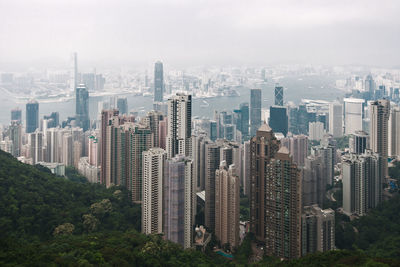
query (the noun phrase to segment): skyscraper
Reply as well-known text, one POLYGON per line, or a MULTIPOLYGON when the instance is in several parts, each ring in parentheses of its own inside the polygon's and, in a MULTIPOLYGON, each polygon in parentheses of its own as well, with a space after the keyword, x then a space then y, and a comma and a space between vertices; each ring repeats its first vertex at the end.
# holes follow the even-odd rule
POLYGON ((172 97, 168 101, 168 123, 167 148, 168 158, 172 158, 177 154, 189 156, 191 155, 191 121, 192 103, 192 99, 191 95, 179 94, 179 93, 172 97))
POLYGON ((32 157, 32 164, 34 165, 39 162, 43 162, 43 137, 43 133, 39 131, 35 131, 35 132, 29 134, 29 138, 28 140, 30 152, 29 151, 30 157, 31 159, 32 157))
POLYGON ((162 219, 163 215, 163 182, 164 162, 166 159, 166 151, 160 148, 152 148, 147 151, 143 152, 143 190, 142 213, 142 232, 146 234, 159 234, 164 230, 162 229, 163 223, 162 219))
POLYGON ((270 112, 269 125, 275 133, 281 132, 285 137, 286 136, 288 131, 288 119, 286 107, 280 106, 271 106, 270 108, 270 112))
POLYGON ((349 140, 349 148, 351 153, 359 154, 363 154, 368 147, 369 149, 369 136, 366 132, 362 131, 356 131, 355 133, 350 135, 349 140))
POLYGON ((393 106, 390 111, 389 126, 389 131, 388 136, 389 146, 388 155, 391 156, 399 156, 400 154, 400 108, 397 106, 393 106))
POLYGON ((364 99, 349 98, 345 98, 344 101, 345 123, 345 134, 351 134, 359 130, 363 130, 363 105, 365 101, 364 99))
POLYGON ((348 214, 354 214, 360 216, 365 215, 371 208, 375 208, 382 200, 383 179, 382 175, 382 170, 383 159, 378 153, 374 153, 370 150, 366 150, 364 154, 359 155, 355 154, 349 154, 342 157, 343 195, 343 211, 348 214))
POLYGON ((83 131, 87 131, 88 130, 90 126, 89 113, 89 94, 87 89, 84 84, 80 84, 76 89, 76 119, 77 125, 83 129, 83 131))
POLYGON ((388 164, 387 160, 388 156, 388 127, 390 112, 390 101, 381 99, 376 101, 371 104, 370 117, 371 121, 370 128, 370 135, 371 137, 370 142, 370 146, 372 151, 379 154, 382 158, 383 165, 382 172, 382 178, 386 178, 388 174, 388 164))
POLYGON ((49 115, 45 115, 43 119, 47 121, 47 128, 54 128, 58 126, 59 126, 59 112, 53 112, 49 115))
POLYGON ((227 170, 226 161, 221 161, 220 167, 215 173, 215 232, 216 238, 220 241, 221 245, 229 244, 231 248, 239 246, 239 219, 240 198, 239 194, 240 190, 240 183, 239 178, 236 173, 237 170, 232 163, 227 170))
POLYGON ((270 161, 278 151, 280 143, 276 138, 271 128, 264 123, 257 132, 256 136, 253 137, 250 142, 250 198, 249 196, 250 204, 250 231, 254 233, 257 240, 265 243, 266 216, 265 212, 266 208, 266 178, 266 168, 270 161))
POLYGON ((125 97, 118 97, 117 102, 117 107, 119 111, 119 112, 121 115, 128 114, 128 109, 127 98, 125 97))
POLYGON ((17 108, 11 110, 11 121, 18 121, 20 124, 22 121, 22 113, 21 109, 17 108))
POLYGON ((266 255, 271 256, 288 259, 297 258, 301 256, 301 212, 302 208, 301 197, 301 186, 300 171, 293 162, 286 147, 281 147, 276 154, 266 166, 265 187, 265 233, 266 255))
POLYGON ((305 206, 304 211, 302 215, 302 254, 303 256, 309 253, 314 253, 318 251, 323 252, 335 249, 335 212, 331 209, 327 209, 323 210, 317 205, 310 206, 305 206))
POLYGON ((375 85, 375 83, 373 79, 371 74, 368 74, 365 81, 365 89, 368 93, 368 99, 374 99, 375 85))
POLYGON ((283 106, 284 99, 283 98, 284 94, 283 87, 278 85, 279 84, 275 85, 275 105, 278 106, 283 106))
POLYGON ((306 157, 307 157, 308 151, 308 137, 305 135, 294 135, 294 136, 281 139, 281 146, 284 146, 288 148, 292 157, 294 162, 300 167, 304 166, 306 157))
POLYGON ((18 157, 21 156, 22 140, 22 128, 20 120, 12 120, 11 124, 9 127, 9 137, 10 139, 13 143, 12 151, 11 153, 14 157, 18 157))
POLYGON ((323 202, 325 198, 326 186, 327 182, 326 173, 327 173, 325 164, 322 155, 313 156, 315 155, 311 155, 305 159, 305 165, 302 172, 302 205, 307 206, 317 204, 320 206, 323 206, 323 202))
POLYGON ((256 132, 261 125, 261 116, 262 100, 262 96, 261 89, 251 89, 250 96, 250 135, 253 136, 257 133, 256 132))
POLYGON ((205 172, 204 176, 205 182, 205 224, 209 229, 214 230, 215 228, 215 171, 219 168, 220 160, 220 148, 217 144, 213 143, 206 143, 205 146, 205 172))
POLYGON ((243 136, 243 137, 247 137, 249 134, 249 104, 247 103, 242 103, 240 104, 241 118, 241 128, 240 130, 243 136))
POLYGON ((153 146, 156 147, 160 147, 159 141, 159 127, 160 121, 163 121, 164 117, 164 115, 159 111, 151 111, 149 112, 148 112, 145 118, 145 122, 146 124, 150 129, 153 134, 153 146))
POLYGON ((178 155, 173 158, 166 161, 164 171, 163 198, 163 229, 166 239, 176 243, 180 244, 185 248, 189 248, 192 244, 195 209, 195 195, 194 191, 195 183, 192 174, 192 161, 188 158, 182 155, 178 155))
POLYGON ((163 70, 163 63, 159 61, 158 60, 155 64, 154 73, 154 102, 162 102, 163 100, 164 83, 163 70))
POLYGON ((34 100, 30 100, 26 105, 26 133, 33 133, 39 126, 39 104, 38 102, 34 100))
POLYGON ((101 133, 100 137, 101 143, 101 155, 100 159, 101 165, 100 179, 101 183, 109 187, 115 180, 113 175, 114 171, 111 171, 114 169, 113 164, 111 160, 111 156, 115 148, 115 145, 112 145, 115 134, 114 135, 115 130, 110 129, 118 127, 118 122, 116 117, 118 117, 118 110, 101 110, 101 133))
POLYGON ((340 137, 343 135, 343 131, 342 120, 343 122, 342 116, 343 118, 342 106, 340 103, 334 102, 329 105, 329 133, 333 135, 335 138, 340 137))

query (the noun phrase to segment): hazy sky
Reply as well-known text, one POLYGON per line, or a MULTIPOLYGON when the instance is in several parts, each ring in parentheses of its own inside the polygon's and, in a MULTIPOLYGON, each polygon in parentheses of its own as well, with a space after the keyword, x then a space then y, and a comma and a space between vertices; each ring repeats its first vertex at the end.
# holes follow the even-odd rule
POLYGON ((0 0, 0 64, 20 62, 30 64, 37 62, 62 62, 69 58, 71 52, 77 51, 81 62, 103 65, 110 64, 127 64, 136 65, 145 64, 160 59, 171 64, 186 66, 205 64, 235 64, 239 65, 281 63, 346 64, 362 64, 391 66, 400 64, 400 1, 396 0, 282 0, 276 1, 226 0, 147 0, 143 1, 127 0, 0 0))

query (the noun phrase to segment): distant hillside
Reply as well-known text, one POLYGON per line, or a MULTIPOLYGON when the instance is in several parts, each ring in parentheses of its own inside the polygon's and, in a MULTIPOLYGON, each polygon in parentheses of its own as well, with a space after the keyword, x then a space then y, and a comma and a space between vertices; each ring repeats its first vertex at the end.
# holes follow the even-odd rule
MULTIPOLYGON (((249 266, 247 259, 251 253, 249 242, 245 242, 236 255, 236 260, 230 261, 215 254, 209 249, 204 253, 191 250, 184 250, 178 245, 164 240, 158 235, 146 236, 140 233, 140 207, 132 204, 126 190, 116 187, 107 189, 101 185, 75 182, 52 175, 45 169, 23 164, 0 150, 0 266, 249 266)), ((341 251, 314 254, 298 260, 282 262, 274 258, 266 258, 255 266, 399 266, 400 262, 393 260, 372 258, 361 251, 341 251)))

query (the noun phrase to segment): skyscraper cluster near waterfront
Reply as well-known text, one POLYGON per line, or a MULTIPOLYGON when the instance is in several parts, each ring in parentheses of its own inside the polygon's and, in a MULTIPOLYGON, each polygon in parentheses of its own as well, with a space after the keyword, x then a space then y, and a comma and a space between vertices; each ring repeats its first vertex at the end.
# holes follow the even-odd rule
MULTIPOLYGON (((27 101, 25 122, 20 108, 11 110, 11 123, 1 134, 0 147, 25 163, 46 165, 54 174, 64 176, 66 167, 73 166, 91 182, 110 187, 116 185, 126 187, 130 193, 131 201, 142 207, 141 226, 144 234, 162 234, 164 238, 188 248, 194 247, 195 228, 202 226, 216 238, 218 247, 228 252, 236 251, 248 230, 254 234, 256 242, 263 246, 266 255, 286 259, 297 258, 310 253, 335 249, 335 213, 339 212, 351 217, 364 216, 383 200, 386 186, 391 180, 387 172, 390 162, 400 156, 400 118, 399 99, 394 90, 391 94, 376 84, 372 75, 366 75, 362 92, 348 94, 344 98, 331 101, 303 99, 297 104, 285 100, 287 87, 277 84, 273 87, 274 105, 267 107, 263 103, 266 87, 248 90, 248 99, 242 98, 237 107, 223 107, 214 111, 212 119, 193 115, 196 96, 188 92, 189 85, 181 80, 183 90, 172 92, 161 61, 154 64, 154 82, 149 82, 146 74, 145 83, 152 86, 154 109, 139 114, 130 110, 126 96, 111 97, 110 103, 101 102, 96 117, 90 117, 90 97, 102 80, 96 73, 78 73, 77 57, 74 53, 71 79, 75 100, 75 113, 62 122, 57 111, 39 118, 39 101, 33 100, 27 101), (335 190, 343 190, 343 207, 336 210, 323 208, 333 197, 335 190), (243 214, 243 210, 248 210, 250 214, 243 214)), ((266 83, 266 69, 259 71, 262 83, 266 83)), ((212 81, 206 79, 205 88, 211 88, 212 81)))

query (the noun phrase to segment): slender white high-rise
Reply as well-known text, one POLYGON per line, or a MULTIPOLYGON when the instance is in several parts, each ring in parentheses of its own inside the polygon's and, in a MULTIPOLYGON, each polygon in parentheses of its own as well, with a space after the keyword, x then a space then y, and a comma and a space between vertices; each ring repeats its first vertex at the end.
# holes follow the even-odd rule
POLYGON ((166 151, 160 148, 151 148, 150 150, 143 152, 143 183, 142 220, 142 232, 146 234, 160 234, 163 230, 162 212, 163 208, 162 201, 163 203, 163 174, 164 162, 166 159, 166 151))
POLYGON ((336 137, 341 137, 343 134, 343 127, 342 123, 343 119, 343 115, 342 104, 338 103, 339 102, 334 102, 329 105, 329 133, 333 135, 336 139, 336 137))
POLYGON ((168 127, 167 144, 167 148, 168 158, 172 158, 176 155, 180 155, 191 156, 191 122, 192 100, 192 96, 179 93, 172 97, 168 101, 168 127))
POLYGON ((363 104, 365 101, 364 99, 350 98, 345 98, 344 100, 345 114, 345 134, 352 134, 356 131, 363 130, 363 104))
POLYGON ((389 141, 388 155, 391 156, 400 156, 400 107, 396 106, 391 108, 390 112, 388 137, 389 141))

